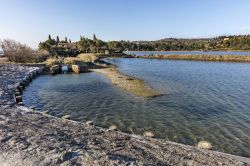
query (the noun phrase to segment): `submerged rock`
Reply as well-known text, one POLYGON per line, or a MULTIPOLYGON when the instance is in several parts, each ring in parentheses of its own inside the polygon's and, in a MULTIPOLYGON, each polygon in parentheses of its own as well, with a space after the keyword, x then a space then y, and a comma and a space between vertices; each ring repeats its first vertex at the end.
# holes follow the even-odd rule
POLYGON ((19 106, 23 106, 25 104, 22 102, 17 103, 19 106))
POLYGON ((64 119, 71 119, 71 116, 69 115, 65 115, 61 118, 64 119))
POLYGON ((110 131, 114 131, 117 130, 117 126, 115 125, 111 125, 108 130, 110 131))
POLYGON ((88 121, 87 120, 86 125, 90 126, 94 125, 93 121, 88 121))
POLYGON ((34 106, 30 106, 29 109, 34 110, 35 110, 36 107, 34 106))
POLYGON ((145 131, 143 134, 144 137, 154 137, 155 136, 153 132, 149 131, 145 131))
POLYGON ((48 110, 46 110, 41 113, 46 114, 47 114, 51 111, 48 110))
POLYGON ((202 141, 198 142, 198 143, 197 147, 201 149, 205 149, 210 150, 212 149, 212 146, 210 142, 205 141, 202 141))

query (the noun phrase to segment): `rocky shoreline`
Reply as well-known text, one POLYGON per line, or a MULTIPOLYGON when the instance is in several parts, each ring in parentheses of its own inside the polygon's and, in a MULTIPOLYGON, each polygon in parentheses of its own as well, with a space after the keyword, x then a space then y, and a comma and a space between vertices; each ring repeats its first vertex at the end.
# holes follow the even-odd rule
POLYGON ((16 104, 14 93, 18 86, 22 86, 21 83, 29 77, 33 77, 43 70, 39 67, 30 67, 19 65, 12 65, 0 65, 0 163, 3 165, 86 165, 181 165, 235 165, 246 165, 250 163, 250 159, 207 150, 198 149, 197 147, 184 145, 164 140, 149 138, 136 135, 132 135, 108 129, 105 129, 95 126, 91 123, 81 123, 48 115, 42 112, 38 112, 16 104))

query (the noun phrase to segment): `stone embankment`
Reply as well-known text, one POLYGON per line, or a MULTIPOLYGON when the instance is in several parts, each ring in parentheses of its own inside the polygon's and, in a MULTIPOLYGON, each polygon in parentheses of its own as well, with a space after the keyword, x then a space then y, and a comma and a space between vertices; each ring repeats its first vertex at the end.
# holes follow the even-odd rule
POLYGON ((151 55, 137 56, 137 58, 154 59, 161 59, 178 60, 186 60, 203 61, 216 61, 233 62, 250 62, 250 56, 246 56, 228 55, 197 55, 192 54, 188 55, 151 55))
POLYGON ((189 146, 175 143, 166 140, 162 140, 122 133, 118 131, 101 128, 94 126, 93 122, 80 123, 66 119, 59 118, 48 115, 44 112, 39 112, 16 104, 14 94, 23 81, 31 81, 41 70, 41 68, 29 67, 14 65, 1 65, 0 70, 0 160, 1 165, 8 166, 55 165, 176 165, 180 166, 203 165, 221 165, 238 166, 247 165, 248 159, 207 150, 203 150, 193 146, 189 146))

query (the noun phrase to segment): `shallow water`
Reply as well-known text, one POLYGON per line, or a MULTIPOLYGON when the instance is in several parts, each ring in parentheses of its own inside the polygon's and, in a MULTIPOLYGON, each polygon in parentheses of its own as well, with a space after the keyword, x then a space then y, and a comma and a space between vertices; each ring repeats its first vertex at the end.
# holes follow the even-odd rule
POLYGON ((196 55, 235 55, 246 56, 250 56, 250 52, 248 51, 125 51, 126 54, 134 54, 138 56, 149 55, 191 55, 189 54, 196 55))
POLYGON ((83 121, 92 120, 99 126, 107 127, 113 124, 117 125, 120 130, 130 133, 141 134, 147 130, 153 131, 157 138, 162 138, 182 143, 194 145, 201 140, 208 140, 214 145, 214 149, 220 151, 248 157, 250 156, 250 63, 203 62, 143 59, 109 59, 108 61, 118 65, 121 72, 133 76, 144 79, 147 84, 163 94, 162 96, 150 99, 145 99, 134 96, 116 87, 112 86, 109 80, 104 76, 97 73, 71 74, 51 76, 47 75, 39 77, 31 83, 24 93, 23 97, 25 105, 29 106, 34 105, 41 110, 51 110, 50 114, 61 117, 65 114, 70 114, 74 120, 83 121))

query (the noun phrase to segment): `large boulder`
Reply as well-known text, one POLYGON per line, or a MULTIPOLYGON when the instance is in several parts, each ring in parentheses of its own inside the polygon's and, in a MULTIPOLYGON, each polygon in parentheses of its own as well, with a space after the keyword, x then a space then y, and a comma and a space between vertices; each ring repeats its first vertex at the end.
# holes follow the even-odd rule
POLYGON ((78 73, 87 72, 88 70, 87 65, 72 65, 72 70, 73 72, 78 73))
POLYGON ((54 65, 50 67, 50 74, 58 74, 60 71, 60 66, 58 65, 54 65))

